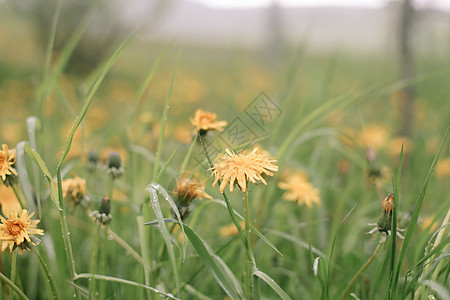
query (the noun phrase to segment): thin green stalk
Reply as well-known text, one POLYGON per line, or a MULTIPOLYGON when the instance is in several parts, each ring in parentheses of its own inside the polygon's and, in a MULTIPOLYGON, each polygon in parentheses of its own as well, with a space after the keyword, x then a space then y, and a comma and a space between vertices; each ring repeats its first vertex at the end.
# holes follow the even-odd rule
MULTIPOLYGON (((96 273, 97 265, 97 260, 99 244, 100 241, 101 223, 99 223, 97 229, 93 242, 92 252, 91 255, 90 268, 92 275, 96 273)), ((89 295, 88 299, 92 299, 92 295, 95 289, 95 283, 93 275, 90 279, 89 286, 89 295)))
POLYGON ((376 248, 373 253, 366 262, 358 271, 353 277, 347 285, 344 291, 341 296, 341 300, 345 299, 349 293, 352 286, 358 278, 369 266, 374 260, 382 248, 383 243, 379 242, 376 248))
MULTIPOLYGON (((100 243, 100 264, 99 269, 101 274, 106 274, 106 255, 107 255, 105 243, 106 239, 106 237, 101 235, 99 243, 100 243)), ((105 293, 105 283, 104 281, 100 281, 99 286, 99 298, 100 300, 104 299, 105 293)), ((102 232, 105 233, 105 231, 102 232)))
POLYGON ((187 154, 184 160, 183 161, 182 166, 181 164, 180 174, 183 174, 186 170, 188 164, 194 148, 197 141, 198 135, 199 134, 195 134, 195 135, 192 141, 187 154))
MULTIPOLYGON (((149 236, 145 234, 145 228, 142 214, 137 217, 138 228, 139 238, 144 269, 144 281, 146 286, 150 286, 150 278, 151 268, 149 260, 150 256, 150 254, 148 249, 147 236, 149 236)), ((149 291, 147 291, 147 299, 151 299, 151 295, 149 291)))
POLYGON ((114 187, 115 180, 113 176, 111 176, 110 179, 108 192, 109 198, 108 198, 111 202, 112 200, 112 199, 114 187))
MULTIPOLYGON (((244 263, 245 264, 244 285, 244 292, 247 299, 253 299, 252 268, 252 260, 247 256, 244 263)), ((245 235, 247 242, 247 247, 249 252, 251 252, 251 248, 249 241, 251 240, 250 235, 250 213, 248 201, 248 191, 245 191, 243 196, 244 204, 245 228, 244 229, 245 235)))
POLYGON ((117 234, 109 228, 107 232, 113 239, 115 241, 131 255, 139 264, 144 265, 144 261, 142 257, 124 240, 117 234))
POLYGON ((22 198, 19 190, 17 188, 19 187, 15 184, 11 184, 11 186, 18 200, 21 205, 22 208, 27 208, 26 203, 22 198))
POLYGON ((60 299, 58 295, 56 285, 54 281, 53 277, 45 261, 38 250, 36 249, 34 252, 38 258, 40 264, 43 270, 46 275, 48 281, 50 285, 50 287, 53 297, 53 299, 57 300, 60 299))
POLYGON ((22 299, 29 300, 29 299, 17 285, 16 285, 2 273, 0 271, 0 280, 8 284, 12 291, 13 291, 22 299))
MULTIPOLYGON (((12 282, 15 283, 16 274, 17 262, 17 252, 16 250, 11 253, 11 275, 10 277, 12 282)), ((10 293, 8 298, 11 299, 12 299, 13 293, 10 293)))
POLYGON ((158 144, 158 148, 155 161, 152 180, 154 182, 157 176, 159 165, 161 158, 162 153, 162 149, 164 141, 165 126, 169 107, 169 100, 171 96, 172 91, 176 73, 177 73, 178 66, 181 53, 181 47, 178 55, 176 64, 175 69, 173 73, 170 85, 166 99, 162 117, 161 122, 161 126, 158 144))
MULTIPOLYGON (((60 223, 65 247, 65 251, 67 256, 69 266, 69 270, 71 275, 71 279, 75 278, 76 274, 75 262, 74 259, 71 242, 70 243, 69 232, 67 222, 66 213, 64 207, 64 201, 61 201, 62 205, 59 210, 60 218, 60 223)), ((61 188, 60 186, 59 190, 62 194, 61 188)), ((62 195, 61 198, 59 199, 62 199, 62 195)))

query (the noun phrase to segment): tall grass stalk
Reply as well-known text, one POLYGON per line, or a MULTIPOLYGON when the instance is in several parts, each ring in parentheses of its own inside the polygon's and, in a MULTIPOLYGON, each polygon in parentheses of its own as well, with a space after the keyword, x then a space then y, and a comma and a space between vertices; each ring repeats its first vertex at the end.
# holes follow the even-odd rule
POLYGON ((21 298, 19 299, 29 300, 29 299, 19 287, 2 273, 0 271, 0 280, 6 283, 10 288, 10 293, 14 292, 21 298))

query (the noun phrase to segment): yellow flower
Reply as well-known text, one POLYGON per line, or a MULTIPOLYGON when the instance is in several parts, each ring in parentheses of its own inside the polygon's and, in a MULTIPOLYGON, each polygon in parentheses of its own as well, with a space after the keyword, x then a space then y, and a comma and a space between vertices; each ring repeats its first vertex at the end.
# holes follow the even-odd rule
POLYGON ((86 185, 86 180, 76 176, 73 178, 66 179, 62 181, 62 185, 63 197, 68 201, 73 203, 74 204, 78 204, 81 202, 85 202, 86 199, 88 201, 86 185))
POLYGON ((227 121, 216 121, 217 115, 214 113, 207 112, 200 109, 197 109, 196 113, 195 111, 194 119, 190 118, 191 124, 197 128, 195 129, 201 133, 210 130, 214 130, 223 131, 223 128, 227 125, 227 121))
MULTIPOLYGON (((229 237, 234 236, 238 234, 238 230, 234 223, 229 225, 223 226, 221 227, 219 232, 220 236, 225 237, 229 237)), ((245 223, 246 222, 242 221, 239 223, 242 229, 245 229, 245 223)))
POLYGON ((389 150, 391 155, 394 156, 399 156, 401 151, 402 145, 403 143, 403 153, 406 154, 411 153, 413 148, 413 143, 411 139, 410 138, 398 136, 398 137, 393 138, 389 143, 389 150))
POLYGON ((2 181, 6 181, 6 176, 12 174, 17 175, 17 174, 16 170, 12 167, 14 165, 15 161, 15 150, 9 150, 7 145, 3 143, 2 148, 4 150, 0 150, 0 176, 2 177, 2 181))
POLYGON ((0 225, 0 239, 2 242, 1 250, 4 251, 8 246, 11 252, 17 246, 20 254, 25 250, 30 250, 31 246, 35 246, 38 239, 32 236, 35 235, 43 235, 44 231, 41 229, 36 229, 36 226, 41 220, 30 220, 34 213, 29 214, 29 212, 25 209, 18 215, 17 209, 9 211, 5 214, 7 219, 0 215, 1 224, 0 225))
POLYGON ((186 174, 180 177, 177 182, 174 192, 176 194, 180 204, 184 205, 188 205, 193 199, 198 198, 200 201, 202 198, 213 199, 210 195, 205 192, 205 187, 203 182, 201 182, 196 178, 191 178, 186 174))
POLYGON ((387 129, 383 126, 374 124, 368 126, 360 132, 360 139, 362 146, 374 148, 376 150, 377 150, 383 147, 387 142, 389 138, 389 133, 387 129))
POLYGON ((437 177, 440 178, 444 178, 449 176, 450 174, 450 158, 446 158, 441 160, 437 163, 435 172, 437 177))
POLYGON ((235 180, 237 182, 243 192, 245 192, 247 188, 247 182, 250 181, 253 183, 260 180, 263 184, 267 185, 263 175, 273 176, 272 171, 278 171, 278 166, 274 164, 276 160, 271 159, 261 153, 256 146, 252 151, 243 151, 237 154, 226 148, 226 154, 218 154, 218 161, 214 166, 213 176, 215 176, 215 180, 213 183, 213 188, 219 180, 223 180, 220 184, 219 190, 222 194, 228 181, 230 185, 230 192, 233 191, 235 180))
POLYGON ((292 201, 296 202, 300 205, 305 204, 310 208, 315 204, 319 206, 321 205, 321 202, 319 194, 320 191, 311 184, 308 180, 307 175, 300 171, 296 171, 287 176, 285 180, 278 183, 278 185, 281 189, 286 190, 282 197, 288 201, 292 201))

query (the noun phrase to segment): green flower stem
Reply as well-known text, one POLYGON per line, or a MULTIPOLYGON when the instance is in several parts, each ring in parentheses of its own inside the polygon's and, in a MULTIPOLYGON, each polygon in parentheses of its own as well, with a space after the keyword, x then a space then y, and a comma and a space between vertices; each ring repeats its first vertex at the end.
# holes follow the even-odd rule
POLYGON ((181 164, 180 174, 182 174, 185 172, 194 148, 197 141, 198 135, 199 134, 196 134, 193 139, 190 146, 187 154, 184 160, 183 161, 182 166, 181 164))
POLYGON ((58 300, 60 299, 58 295, 56 285, 54 281, 53 277, 45 261, 38 250, 36 249, 34 252, 38 258, 40 264, 48 280, 53 297, 53 299, 58 300))
POLYGON ((341 296, 341 300, 345 299, 349 293, 352 286, 358 278, 369 266, 374 260, 380 251, 382 247, 383 243, 381 242, 380 241, 373 253, 370 257, 366 262, 358 271, 353 277, 347 285, 344 291, 341 296))
POLYGON ((251 221, 249 205, 248 196, 248 190, 243 193, 244 206, 245 226, 244 230, 247 243, 246 246, 250 255, 245 262, 244 292, 247 299, 257 298, 253 296, 256 293, 254 284, 253 279, 252 273, 255 268, 254 258, 253 253, 251 249, 251 233, 250 231, 251 221))
POLYGON ((144 261, 142 257, 124 240, 116 233, 109 228, 107 230, 108 235, 110 235, 113 239, 115 241, 131 255, 137 262, 143 266, 144 265, 144 261))
POLYGON ((114 188, 114 186, 115 180, 113 176, 111 176, 110 179, 108 193, 109 200, 111 201, 112 199, 114 188))
POLYGON ((20 190, 18 190, 18 186, 15 184, 11 184, 11 186, 20 204, 22 208, 26 208, 26 203, 23 199, 21 195, 20 190))
MULTIPOLYGON (((151 268, 149 259, 150 257, 147 240, 148 234, 145 233, 144 219, 143 215, 139 215, 137 218, 139 237, 142 258, 143 260, 145 285, 150 286, 150 279, 151 268)), ((147 291, 147 299, 152 299, 149 291, 147 291)))
MULTIPOLYGON (((97 264, 97 260, 99 244, 100 240, 101 225, 99 222, 97 229, 93 242, 91 257, 90 265, 91 273, 94 274, 96 273, 97 264)), ((93 275, 90 279, 89 286, 89 295, 88 299, 91 299, 91 295, 92 296, 95 289, 95 285, 94 278, 93 275)))
POLYGON ((0 271, 0 280, 4 282, 8 285, 10 286, 11 290, 15 292, 21 299, 29 300, 29 299, 17 285, 16 285, 2 273, 0 271))
MULTIPOLYGON (((13 250, 11 254, 11 272, 10 279, 11 277, 11 282, 15 283, 16 272, 17 262, 17 250, 13 250)), ((11 299, 12 299, 12 293, 10 293, 8 298, 11 299)))

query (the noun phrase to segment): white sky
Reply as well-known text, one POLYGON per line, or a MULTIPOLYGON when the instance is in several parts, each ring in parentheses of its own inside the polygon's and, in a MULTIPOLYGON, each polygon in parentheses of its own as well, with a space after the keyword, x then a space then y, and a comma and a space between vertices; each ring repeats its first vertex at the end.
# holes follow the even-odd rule
MULTIPOLYGON (((212 7, 221 8, 241 8, 262 7, 270 5, 273 1, 277 1, 283 6, 333 6, 362 7, 375 8, 384 6, 389 0, 190 0, 192 1, 199 2, 212 7)), ((419 7, 431 7, 450 8, 450 0, 413 0, 413 3, 419 7)))

